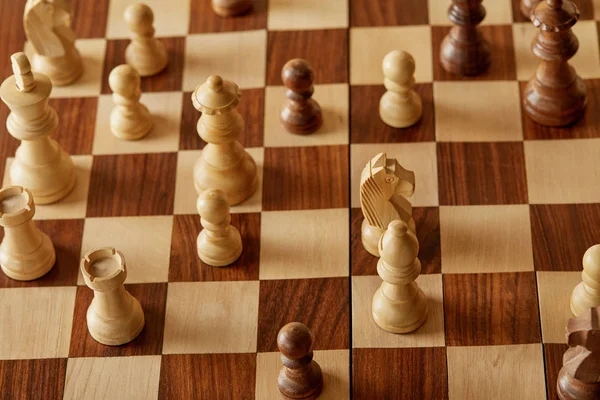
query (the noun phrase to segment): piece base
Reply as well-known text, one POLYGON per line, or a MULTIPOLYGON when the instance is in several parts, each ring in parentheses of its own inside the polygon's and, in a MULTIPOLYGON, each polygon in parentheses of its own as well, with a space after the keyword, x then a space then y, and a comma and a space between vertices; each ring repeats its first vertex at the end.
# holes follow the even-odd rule
POLYGON ((55 251, 53 245, 48 236, 42 233, 44 237, 42 243, 37 251, 26 256, 20 256, 20 259, 17 265, 13 265, 7 260, 15 256, 8 255, 0 255, 0 258, 4 260, 0 265, 1 269, 9 278, 20 281, 30 281, 40 278, 49 272, 54 266, 56 259, 55 251), (40 255, 36 253, 40 251, 45 251, 46 253, 41 261, 34 262, 40 255))
POLYGON ((232 7, 224 7, 216 5, 215 2, 212 2, 212 6, 213 10, 218 16, 227 18, 228 17, 240 16, 248 12, 252 9, 253 5, 253 0, 247 1, 238 1, 238 4, 232 7))
POLYGON ((587 106, 587 93, 585 84, 581 78, 577 77, 572 85, 562 90, 557 95, 558 89, 548 89, 541 87, 535 76, 528 84, 524 92, 523 107, 525 114, 536 123, 544 126, 559 127, 570 125, 583 117, 587 106), (545 95, 545 92, 554 93, 552 97, 545 95))
MULTIPOLYGON (((100 334, 100 330, 105 330, 106 326, 110 324, 110 322, 98 324, 102 328, 97 330, 90 326, 90 314, 96 314, 91 304, 87 311, 88 331, 93 339, 102 344, 112 346, 119 346, 130 342, 139 336, 145 325, 145 318, 142 310, 140 314, 133 311, 130 317, 133 321, 137 318, 140 320, 135 323, 127 321, 120 321, 117 323, 127 326, 132 325, 133 327, 118 335, 112 336, 108 336, 100 334), (140 319, 137 315, 141 315, 140 319)), ((96 315, 96 321, 102 320, 96 315)), ((141 307, 138 302, 137 307, 141 307)), ((133 300, 137 302, 137 298, 133 300)))
POLYGON ((129 44, 125 51, 125 57, 126 63, 132 66, 139 73, 140 77, 147 77, 159 74, 161 72, 168 66, 168 56, 163 44, 159 41, 157 41, 157 46, 156 50, 157 54, 150 56, 141 56, 136 53, 133 42, 129 44))
POLYGON ((380 319, 374 311, 372 314, 373 320, 379 327, 389 332, 394 333, 407 333, 412 332, 420 328, 425 322, 427 318, 427 307, 426 310, 422 317, 418 320, 411 324, 402 326, 398 326, 387 324, 380 319))
POLYGON ((66 56, 53 58, 42 56, 36 53, 33 53, 31 63, 32 69, 47 76, 51 81, 53 86, 65 86, 75 82, 77 80, 83 75, 83 67, 81 57, 77 49, 74 49, 74 53, 69 57, 66 56), (74 58, 75 62, 72 61, 74 58))
POLYGON ((460 76, 476 76, 486 71, 490 65, 490 55, 489 44, 478 34, 479 37, 476 43, 466 43, 458 41, 453 38, 453 30, 458 29, 466 29, 464 28, 454 27, 442 41, 440 51, 440 62, 444 70, 452 74, 460 76))

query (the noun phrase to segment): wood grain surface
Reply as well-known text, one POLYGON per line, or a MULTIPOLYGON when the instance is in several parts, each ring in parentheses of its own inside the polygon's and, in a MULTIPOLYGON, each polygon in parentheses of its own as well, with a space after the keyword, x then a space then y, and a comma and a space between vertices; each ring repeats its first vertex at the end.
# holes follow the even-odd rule
POLYGON ((301 147, 275 148, 265 148, 264 155, 264 163, 263 196, 262 203, 264 211, 306 209, 347 208, 349 204, 348 146, 344 145, 337 146, 301 147))
POLYGON ((546 372, 546 376, 548 399, 558 399, 556 391, 556 384, 559 372, 563 364, 563 356, 568 347, 566 344, 544 344, 544 357, 546 372))
POLYGON ((429 24, 427 8, 423 7, 422 0, 405 0, 401 3, 397 2, 390 2, 386 0, 355 0, 349 2, 350 6, 350 24, 352 27, 359 26, 388 26, 429 24))
POLYGON ((444 309, 446 336, 446 345, 451 346, 483 346, 534 343, 541 341, 535 272, 523 272, 521 273, 472 274, 448 274, 443 276, 444 288, 444 309))
POLYGON ((50 99, 49 106, 55 109, 59 117, 59 124, 57 130, 52 136, 68 154, 72 155, 85 154, 91 154, 95 127, 96 115, 98 104, 98 97, 81 97, 79 98, 64 98, 50 99))
POLYGON ((344 349, 349 348, 349 308, 349 286, 347 278, 322 278, 320 279, 264 280, 260 282, 260 293, 258 331, 258 352, 278 351, 276 340, 279 329, 287 323, 295 321, 301 322, 310 327, 314 337, 313 350, 328 349, 344 349))
POLYGON ((286 62, 294 58, 302 58, 307 60, 313 67, 315 74, 314 84, 337 83, 348 83, 348 29, 327 29, 325 30, 289 31, 269 31, 267 45, 267 85, 282 85, 281 70, 286 62))
POLYGON ((165 215, 172 214, 173 210, 177 153, 160 153, 158 154, 119 155, 95 156, 93 162, 88 199, 87 217, 114 216, 155 215, 165 215))
POLYGON ((94 340, 88 332, 86 317, 87 310, 93 298, 93 291, 86 286, 78 286, 75 302, 69 357, 100 357, 123 356, 152 355, 160 355, 162 351, 167 289, 167 283, 125 284, 125 289, 140 302, 145 315, 145 325, 139 336, 129 343, 119 346, 105 346, 94 340))
POLYGON ((248 12, 234 18, 226 18, 220 17, 214 13, 210 0, 191 0, 189 33, 194 34, 212 32, 243 31, 261 29, 267 29, 267 0, 254 0, 252 9, 248 12))
POLYGON ((353 369, 352 380, 354 400, 384 400, 396 398, 415 399, 437 399, 442 400, 448 398, 447 391, 446 351, 443 346, 436 348, 425 348, 353 349, 352 353, 353 369))
POLYGON ((0 361, 0 399, 4 400, 27 399, 32 399, 34 398, 47 400, 62 399, 64 387, 67 362, 67 358, 55 359, 19 360, 10 360, 0 361))
POLYGON ((514 204, 520 204, 527 203, 527 192, 523 143, 513 142, 505 143, 437 143, 439 186, 440 205, 514 204))
POLYGON ((386 89, 381 85, 371 85, 351 86, 350 93, 351 98, 350 123, 351 134, 350 139, 351 143, 385 143, 435 141, 435 133, 433 97, 433 89, 431 83, 415 85, 415 90, 421 98, 423 107, 422 118, 414 125, 407 128, 394 128, 384 123, 378 116, 379 102, 386 89))
POLYGON ((108 11, 110 0, 98 0, 94 2, 93 6, 91 6, 85 2, 78 1, 72 3, 73 10, 72 27, 78 39, 89 38, 103 38, 106 33, 106 27, 108 16, 108 11))
POLYGON ((259 212, 251 214, 232 214, 231 224, 239 230, 242 238, 243 248, 242 254, 238 260, 229 266, 217 268, 205 264, 199 259, 196 244, 196 239, 201 228, 199 215, 175 215, 174 222, 171 249, 169 276, 169 282, 192 281, 224 281, 247 280, 258 280, 259 273, 260 239, 261 220, 259 212))
POLYGON ((238 400, 254 398, 255 386, 256 354, 186 354, 184 355, 166 355, 162 357, 159 398, 164 399, 223 399, 238 400))

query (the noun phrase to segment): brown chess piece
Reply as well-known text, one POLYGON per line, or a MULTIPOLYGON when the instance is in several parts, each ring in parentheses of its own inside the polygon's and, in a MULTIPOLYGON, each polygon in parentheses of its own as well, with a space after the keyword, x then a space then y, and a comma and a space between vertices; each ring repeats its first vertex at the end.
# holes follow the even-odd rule
POLYGON ((322 390, 323 384, 323 375, 320 367, 313 359, 313 352, 312 350, 313 338, 311 331, 306 325, 298 322, 292 322, 284 326, 279 332, 277 338, 277 342, 283 364, 278 379, 278 384, 280 392, 287 398, 292 399, 316 399, 322 390))
POLYGON ((486 13, 485 9, 482 5, 482 0, 452 0, 453 4, 448 8, 448 16, 451 22, 455 25, 446 36, 442 42, 440 52, 440 61, 444 69, 451 73, 462 76, 473 76, 478 75, 486 70, 490 64, 490 52, 488 44, 479 31, 477 27, 485 17, 486 13))
POLYGON ((284 84, 287 89, 286 94, 288 100, 284 105, 280 115, 281 121, 283 125, 289 132, 297 134, 309 134, 314 132, 320 128, 323 122, 321 109, 318 103, 312 98, 314 90, 313 86, 314 72, 312 68, 306 60, 300 59, 292 59, 285 64, 282 70, 282 79, 284 84))
POLYGON ((557 381, 557 394, 561 400, 589 400, 600 399, 600 306, 589 309, 578 317, 569 319, 567 330, 567 340, 569 348, 565 353, 563 359, 563 365, 559 373, 557 381))
POLYGON ((532 22, 541 30, 532 43, 532 51, 541 61, 535 75, 529 82, 525 90, 523 102, 525 113, 533 120, 541 125, 552 126, 563 126, 571 124, 583 116, 587 102, 586 85, 573 68, 567 61, 576 54, 579 46, 578 41, 571 29, 576 23, 579 17, 579 11, 574 3, 569 0, 546 0, 540 2, 534 9, 532 13, 532 22))
POLYGON ((529 19, 531 18, 531 14, 536 5, 541 1, 539 0, 521 0, 520 9, 522 14, 525 18, 529 19))

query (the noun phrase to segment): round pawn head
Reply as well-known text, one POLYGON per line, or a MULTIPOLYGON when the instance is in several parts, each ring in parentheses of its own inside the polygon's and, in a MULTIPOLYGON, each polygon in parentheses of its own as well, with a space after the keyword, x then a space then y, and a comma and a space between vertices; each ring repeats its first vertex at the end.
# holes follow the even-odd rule
POLYGON ((147 5, 143 3, 134 3, 126 8, 124 15, 126 21, 132 31, 141 35, 154 33, 153 24, 154 17, 152 9, 147 5))
POLYGON ((592 281, 600 282, 600 245, 597 244, 590 247, 584 254, 583 259, 583 264, 584 272, 592 281))
POLYGON ((384 76, 388 79, 400 85, 405 85, 409 83, 413 77, 415 70, 415 60, 408 52, 395 50, 388 53, 383 60, 382 65, 384 76))
POLYGON ((285 64, 282 70, 282 79, 286 88, 296 92, 303 92, 309 90, 312 86, 314 78, 314 72, 308 61, 301 59, 292 59, 285 64))
POLYGON ((125 97, 129 97, 135 94, 139 88, 141 80, 139 74, 134 68, 127 64, 123 64, 114 68, 109 75, 109 86, 113 92, 125 97))
POLYGON ((309 328, 304 324, 297 322, 291 322, 282 327, 277 336, 277 343, 279 350, 283 356, 289 359, 296 360, 306 357, 311 352, 313 341, 313 337, 309 328))
POLYGON ((203 219, 213 224, 218 224, 225 220, 229 214, 230 210, 230 206, 227 201, 225 193, 219 189, 207 189, 200 194, 197 203, 197 209, 202 219, 203 219))

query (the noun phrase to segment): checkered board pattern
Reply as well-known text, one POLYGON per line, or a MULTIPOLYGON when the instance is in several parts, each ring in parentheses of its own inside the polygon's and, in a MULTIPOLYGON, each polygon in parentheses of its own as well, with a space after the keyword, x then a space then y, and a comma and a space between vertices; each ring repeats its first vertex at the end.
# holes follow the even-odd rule
MULTIPOLYGON (((57 250, 57 264, 47 276, 30 283, 15 282, 0 274, 0 399, 77 399, 276 399, 279 365, 275 334, 287 321, 302 321, 313 329, 315 357, 325 372, 323 399, 555 399, 555 379, 561 363, 571 290, 580 281, 581 259, 586 248, 600 241, 600 66, 598 44, 600 0, 577 0, 582 16, 575 28, 581 47, 572 62, 588 86, 589 104, 585 118, 567 129, 550 129, 535 125, 521 112, 520 97, 537 64, 528 47, 536 29, 518 13, 518 0, 484 1, 488 14, 480 29, 492 46, 492 65, 487 72, 473 79, 459 79, 441 70, 438 58, 439 45, 450 26, 445 15, 449 0, 269 0, 256 0, 253 13, 232 20, 215 17, 207 0, 146 0, 154 10, 156 32, 169 50, 170 64, 162 74, 142 80, 143 100, 156 120, 152 134, 138 142, 117 141, 109 132, 110 94, 106 79, 113 66, 123 63, 128 31, 121 17, 128 0, 75 1, 74 25, 86 74, 74 85, 54 89, 51 102, 61 121, 55 136, 77 165, 78 185, 74 192, 57 204, 37 207, 37 225, 51 237, 57 250), (194 244, 200 227, 191 170, 204 145, 194 129, 199 116, 189 100, 193 88, 215 72, 239 84, 244 94, 239 108, 247 125, 241 141, 259 165, 261 187, 249 201, 231 210, 244 241, 244 254, 233 266, 217 269, 200 263, 194 244), (427 323, 413 334, 394 335, 377 328, 370 316, 371 297, 380 283, 374 258, 360 244, 359 174, 369 158, 383 151, 416 172, 417 190, 412 199, 424 271, 417 281, 430 301, 427 323), (124 346, 108 347, 96 343, 87 332, 85 313, 93 295, 78 274, 80 255, 98 246, 114 246, 123 251, 128 263, 127 289, 140 301, 146 314, 146 328, 136 340, 124 346), (406 49, 415 56, 417 89, 425 104, 422 120, 413 128, 398 130, 387 127, 378 118, 378 100, 383 93, 381 59, 391 49, 406 49), (286 134, 278 122, 278 112, 284 97, 279 71, 287 59, 308 58, 316 72, 315 97, 324 110, 325 127, 309 137, 286 134)), ((25 38, 20 24, 25 0, 0 1, 0 68, 3 78, 10 75, 9 54, 23 49, 25 38)), ((1 125, 0 130, 0 177, 5 173, 18 144, 1 125)), ((1 104, 0 120, 5 121, 9 110, 1 104)))

